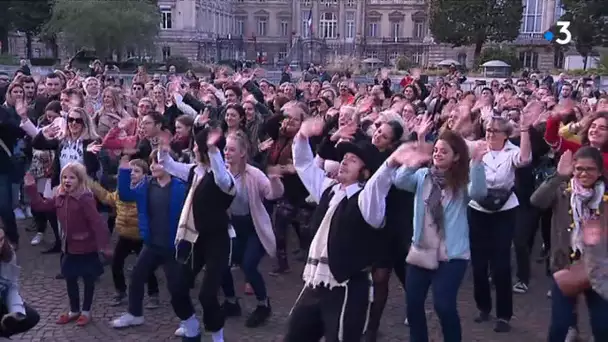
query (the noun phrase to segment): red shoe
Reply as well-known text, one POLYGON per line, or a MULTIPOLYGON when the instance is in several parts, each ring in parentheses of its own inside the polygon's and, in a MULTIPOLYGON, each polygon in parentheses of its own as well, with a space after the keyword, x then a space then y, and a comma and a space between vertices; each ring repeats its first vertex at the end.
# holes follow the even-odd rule
POLYGON ((81 327, 86 325, 90 323, 91 319, 88 315, 80 315, 76 321, 76 325, 81 327))
POLYGON ((254 295, 254 291, 250 284, 246 282, 244 292, 247 295, 254 295))
POLYGON ((72 315, 69 314, 69 313, 65 313, 60 315, 56 322, 56 324, 60 325, 64 325, 73 321, 77 321, 81 316, 80 313, 72 315))

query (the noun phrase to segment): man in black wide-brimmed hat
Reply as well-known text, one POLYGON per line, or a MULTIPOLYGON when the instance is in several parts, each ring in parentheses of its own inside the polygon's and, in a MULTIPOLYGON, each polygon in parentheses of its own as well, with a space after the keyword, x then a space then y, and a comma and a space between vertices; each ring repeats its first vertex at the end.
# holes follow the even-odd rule
POLYGON ((379 165, 378 151, 369 141, 341 142, 337 147, 341 161, 336 179, 327 178, 324 172, 316 164, 307 138, 321 134, 323 127, 323 120, 311 119, 303 123, 294 141, 292 157, 296 171, 312 197, 318 205, 311 221, 312 228, 317 231, 311 245, 303 275, 305 285, 293 308, 289 321, 285 342, 305 342, 318 341, 323 337, 328 341, 359 341, 366 328, 373 292, 370 272, 375 261, 376 249, 380 247, 378 230, 384 226, 386 196, 391 186, 392 168, 385 164, 379 165))

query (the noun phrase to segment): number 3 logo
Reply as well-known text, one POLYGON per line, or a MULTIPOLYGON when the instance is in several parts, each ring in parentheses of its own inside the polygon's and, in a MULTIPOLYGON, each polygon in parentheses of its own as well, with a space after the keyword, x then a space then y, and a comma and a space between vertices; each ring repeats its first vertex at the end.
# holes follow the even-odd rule
POLYGON ((570 43, 572 39, 572 35, 569 29, 571 23, 568 21, 559 21, 555 24, 559 27, 559 33, 566 36, 565 37, 564 39, 558 37, 555 41, 556 43, 561 45, 565 45, 570 43))

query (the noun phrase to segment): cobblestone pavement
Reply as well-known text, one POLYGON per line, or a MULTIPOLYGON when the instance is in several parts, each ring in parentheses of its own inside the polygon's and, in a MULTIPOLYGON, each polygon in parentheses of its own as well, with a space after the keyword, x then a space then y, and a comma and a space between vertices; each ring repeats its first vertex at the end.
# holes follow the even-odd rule
MULTIPOLYGON (((21 221, 21 248, 18 253, 22 269, 21 294, 41 315, 41 321, 33 330, 21 336, 14 337, 13 341, 121 341, 176 341, 172 334, 179 323, 171 309, 161 269, 157 271, 161 284, 161 308, 145 311, 146 322, 143 326, 122 330, 112 329, 108 323, 125 309, 112 307, 108 304, 113 294, 111 275, 108 267, 97 287, 93 309, 93 321, 88 327, 80 328, 73 325, 58 326, 53 322, 67 307, 67 299, 64 281, 53 279, 59 269, 58 255, 45 256, 38 252, 47 246, 31 247, 29 243, 33 233, 25 232, 24 226, 32 224, 27 221, 21 221)), ((503 342, 520 341, 524 342, 545 341, 550 311, 547 297, 548 281, 543 275, 542 267, 535 263, 533 267, 534 281, 528 294, 515 296, 515 317, 512 322, 513 332, 506 334, 493 333, 491 323, 475 324, 472 320, 476 312, 472 292, 472 280, 469 272, 460 292, 459 307, 465 341, 503 342)), ((292 272, 285 276, 274 278, 267 275, 272 264, 271 260, 265 259, 261 267, 265 276, 273 308, 273 316, 266 326, 256 329, 244 328, 244 318, 230 319, 226 327, 226 342, 264 342, 281 341, 287 316, 301 288, 302 263, 292 263, 292 272)), ((397 281, 393 278, 390 295, 381 328, 382 334, 381 340, 386 342, 409 341, 408 329, 404 325, 404 294, 397 281)), ((432 312, 432 297, 427 302, 431 341, 442 341, 439 325, 436 317, 432 312)), ((242 294, 243 279, 240 271, 234 270, 236 284, 241 293, 244 312, 249 312, 255 305, 255 298, 242 294)), ((586 313, 583 314, 581 327, 587 330, 586 313)), ((128 264, 133 264, 134 257, 129 257, 128 264)), ((210 341, 209 335, 205 341, 210 341)))

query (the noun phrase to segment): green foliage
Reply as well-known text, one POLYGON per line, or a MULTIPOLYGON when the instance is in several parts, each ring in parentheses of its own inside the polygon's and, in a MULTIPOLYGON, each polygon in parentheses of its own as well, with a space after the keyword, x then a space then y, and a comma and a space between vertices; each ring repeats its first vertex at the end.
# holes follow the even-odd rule
POLYGON ((172 65, 176 67, 176 71, 179 73, 183 73, 192 68, 192 66, 187 57, 178 55, 174 55, 176 56, 171 56, 167 58, 166 63, 167 69, 172 65))
POLYGON ((20 60, 18 56, 15 56, 7 54, 0 54, 0 65, 19 65, 20 60))
POLYGON ((114 52, 119 53, 128 48, 136 50, 141 50, 151 47, 160 27, 160 12, 156 3, 148 0, 124 0, 118 1, 96 0, 79 1, 67 0, 55 0, 50 21, 46 26, 46 34, 60 34, 77 49, 84 47, 94 49, 99 56, 109 57, 114 52))
POLYGON ((52 5, 49 0, 14 0, 8 1, 9 5, 8 9, 12 27, 17 30, 33 35, 38 34, 42 29, 44 25, 50 18, 52 5))
POLYGON ((395 68, 398 70, 407 70, 414 66, 414 63, 407 57, 402 55, 398 57, 397 57, 395 61, 395 68))
POLYGON ((588 56, 593 52, 593 48, 597 46, 608 46, 608 21, 605 19, 608 18, 608 5, 605 0, 562 0, 563 7, 566 12, 560 20, 571 22, 569 29, 572 34, 573 44, 580 55, 584 57, 588 56))
POLYGON ((488 61, 494 60, 498 60, 503 61, 510 65, 512 71, 516 71, 521 69, 521 62, 515 49, 511 48, 504 48, 490 47, 482 50, 482 52, 479 58, 479 62, 476 66, 477 68, 482 64, 488 61))
POLYGON ((479 58, 484 43, 489 42, 514 41, 519 34, 523 9, 522 0, 430 0, 430 29, 437 42, 452 44, 454 46, 475 46, 475 61, 479 58))

